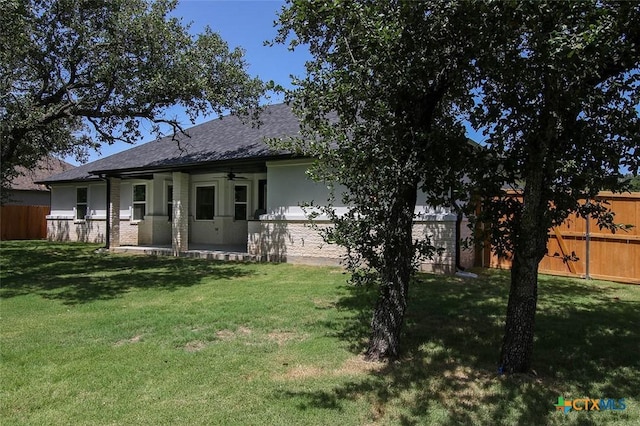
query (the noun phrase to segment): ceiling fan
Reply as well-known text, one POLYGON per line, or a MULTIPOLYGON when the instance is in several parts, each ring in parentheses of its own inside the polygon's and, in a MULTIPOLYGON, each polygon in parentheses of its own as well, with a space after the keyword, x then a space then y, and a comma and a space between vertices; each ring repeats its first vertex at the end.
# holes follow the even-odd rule
POLYGON ((239 180, 246 180, 249 178, 238 176, 231 170, 227 175, 227 179, 230 181, 239 180))

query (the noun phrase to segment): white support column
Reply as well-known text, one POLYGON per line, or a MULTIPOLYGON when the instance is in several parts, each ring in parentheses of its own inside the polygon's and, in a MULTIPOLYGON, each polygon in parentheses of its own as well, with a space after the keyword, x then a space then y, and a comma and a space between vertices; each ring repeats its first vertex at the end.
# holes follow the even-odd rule
POLYGON ((177 256, 180 253, 188 250, 188 236, 189 232, 188 228, 189 224, 188 220, 189 202, 189 175, 181 172, 173 172, 173 210, 172 233, 172 242, 173 254, 177 256))
POLYGON ((109 248, 115 248, 120 246, 120 197, 121 179, 112 177, 110 179, 110 192, 109 196, 110 202, 108 207, 109 233, 109 248))

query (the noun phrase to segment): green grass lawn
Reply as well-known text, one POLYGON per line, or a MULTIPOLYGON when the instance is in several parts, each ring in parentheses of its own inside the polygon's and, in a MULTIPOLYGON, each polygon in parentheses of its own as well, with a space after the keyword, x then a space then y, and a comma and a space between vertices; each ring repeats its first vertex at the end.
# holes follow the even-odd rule
POLYGON ((346 425, 375 424, 484 424, 489 425, 640 424, 640 286, 541 276, 533 375, 505 377, 497 374, 497 362, 508 290, 508 275, 500 271, 480 271, 480 278, 473 280, 437 275, 419 275, 412 286, 401 360, 389 365, 364 363, 359 355, 366 341, 374 290, 350 287, 340 269, 268 264, 219 263, 189 259, 141 257, 95 253, 96 245, 37 242, 3 242, 1 248, 0 424, 7 425, 129 424, 346 425), (566 398, 625 398, 626 410, 564 413, 554 411, 559 396, 566 398))

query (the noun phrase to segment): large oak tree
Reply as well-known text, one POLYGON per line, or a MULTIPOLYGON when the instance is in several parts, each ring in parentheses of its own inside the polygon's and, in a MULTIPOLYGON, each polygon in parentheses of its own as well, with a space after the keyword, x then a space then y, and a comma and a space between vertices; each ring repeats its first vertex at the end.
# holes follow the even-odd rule
POLYGON ((0 113, 2 186, 17 173, 16 165, 31 169, 47 154, 81 154, 90 148, 115 141, 136 142, 141 138, 139 124, 147 122, 155 133, 182 131, 181 123, 169 109, 177 105, 193 120, 199 115, 226 110, 243 112, 257 104, 263 88, 261 82, 247 75, 242 50, 231 50, 220 36, 208 29, 198 36, 191 36, 188 26, 170 15, 177 2, 168 0, 1 0, 0 27, 0 113))
POLYGON ((380 288, 367 354, 370 359, 397 357, 411 273, 420 257, 430 255, 435 248, 428 240, 416 241, 411 234, 418 189, 425 191, 427 203, 450 204, 464 170, 473 170, 476 194, 482 196, 483 208, 479 220, 488 221, 491 241, 500 251, 513 254, 512 278, 500 367, 505 372, 526 372, 531 366, 537 293, 537 268, 545 253, 549 230, 573 212, 596 217, 603 228, 619 229, 609 208, 592 200, 600 189, 625 190, 620 167, 637 174, 639 153, 638 84, 638 53, 639 5, 631 2, 575 2, 336 2, 292 1, 280 16, 280 42, 295 34, 291 44, 308 43, 314 59, 307 64, 307 76, 297 81, 298 88, 289 94, 305 127, 307 137, 290 145, 319 159, 310 173, 315 179, 342 184, 346 189, 342 201, 351 207, 347 214, 336 215, 331 208, 323 210, 335 225, 324 233, 327 240, 344 245, 356 280, 373 280, 380 288), (458 119, 465 112, 476 129, 486 129, 486 148, 471 155, 458 119), (504 189, 511 188, 522 196, 520 202, 504 189), (477 107, 468 108, 472 96, 477 107))
POLYGON ((490 30, 482 34, 488 38, 476 40, 479 44, 477 61, 479 81, 477 107, 471 117, 474 124, 487 132, 487 147, 477 169, 478 192, 484 197, 481 219, 488 223, 493 246, 512 255, 511 285, 499 367, 506 373, 526 372, 531 368, 538 286, 537 281, 539 262, 545 257, 549 231, 574 212, 596 218, 601 227, 618 230, 614 213, 593 197, 601 190, 625 191, 629 182, 621 173, 625 168, 637 175, 640 155, 640 4, 636 2, 601 1, 594 0, 575 2, 486 2, 479 11, 490 30))
POLYGON ((331 206, 320 211, 331 218, 333 227, 323 230, 326 240, 347 247, 347 264, 356 282, 376 283, 380 292, 371 323, 371 334, 366 354, 369 360, 392 359, 399 355, 401 330, 407 305, 410 279, 419 261, 437 250, 430 238, 421 238, 413 233, 416 203, 450 204, 452 191, 461 180, 462 164, 470 147, 464 135, 464 128, 456 116, 454 107, 471 99, 467 86, 472 53, 473 13, 464 3, 439 1, 416 2, 388 1, 343 2, 291 1, 280 15, 280 42, 290 42, 294 48, 299 42, 308 45, 313 58, 307 64, 307 76, 293 82, 297 85, 288 95, 303 124, 304 137, 287 145, 317 159, 310 173, 317 180, 340 185, 335 196, 350 209, 339 214, 331 206), (420 200, 420 188, 426 193, 420 200))

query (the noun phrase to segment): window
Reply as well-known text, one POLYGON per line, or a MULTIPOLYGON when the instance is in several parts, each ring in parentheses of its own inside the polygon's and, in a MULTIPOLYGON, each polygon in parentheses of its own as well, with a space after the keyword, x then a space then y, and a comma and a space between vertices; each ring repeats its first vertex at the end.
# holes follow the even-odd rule
POLYGON ((168 185, 167 188, 167 209, 169 223, 173 221, 173 185, 168 185))
POLYGON ((213 220, 215 213, 215 186, 197 186, 196 189, 196 220, 213 220))
POLYGON ((247 220, 247 213, 248 207, 247 203, 248 197, 248 187, 245 185, 235 185, 234 202, 235 207, 234 214, 234 220, 247 220))
POLYGON ((133 185, 133 214, 132 219, 136 221, 143 220, 146 213, 146 185, 133 185))
POLYGON ((87 215, 88 211, 88 188, 84 187, 85 188, 76 188, 76 219, 80 220, 84 220, 87 215))

